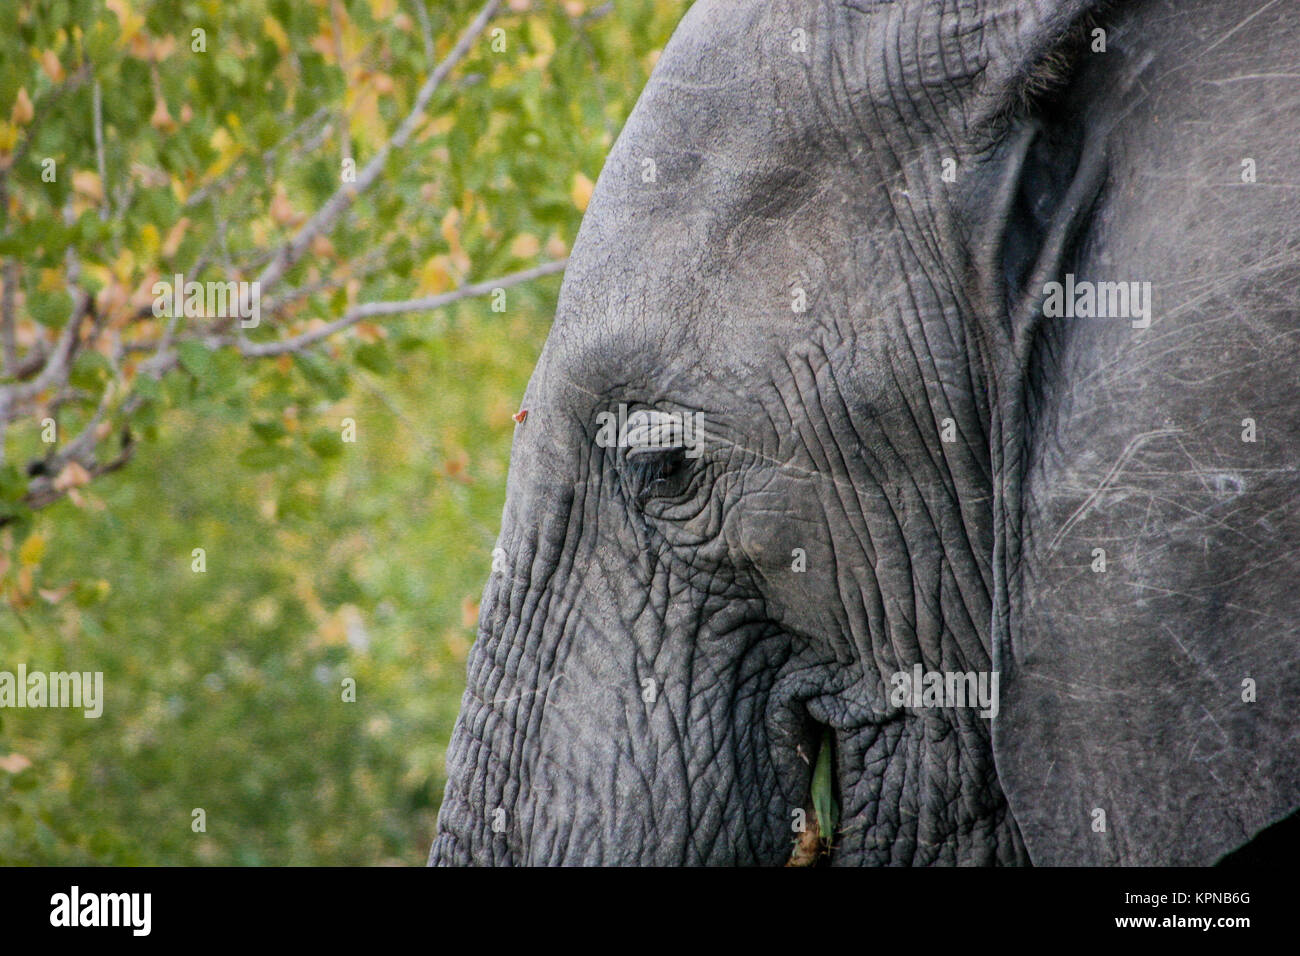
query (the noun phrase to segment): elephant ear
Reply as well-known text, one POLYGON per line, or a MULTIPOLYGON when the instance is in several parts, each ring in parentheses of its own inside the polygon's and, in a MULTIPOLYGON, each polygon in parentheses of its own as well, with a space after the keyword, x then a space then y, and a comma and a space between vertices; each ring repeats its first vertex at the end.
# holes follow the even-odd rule
MULTIPOLYGON (((1193 364, 1221 351, 1223 326, 1184 290, 1217 287, 1234 266, 1197 249, 1177 263, 1148 252, 1152 215, 1107 200, 1138 188, 1107 167, 1107 129, 1067 85, 1070 107, 1035 105, 1034 88, 1046 71, 1066 83, 1052 54, 1090 13, 1090 4, 1004 3, 990 6, 985 61, 969 112, 996 134, 984 167, 969 180, 965 206, 980 331, 1001 364, 993 427, 996 543, 993 659, 1000 676, 1000 711, 992 727, 997 774, 1034 864, 1208 865, 1241 846, 1300 805, 1300 558, 1286 544, 1300 539, 1289 451, 1300 436, 1277 392, 1253 383, 1239 413, 1211 371, 1193 364), (1159 338, 1116 320, 1043 322, 1040 305, 1045 282, 1064 280, 1067 271, 1082 281, 1150 279, 1165 293, 1159 338), (1273 443, 1243 442, 1241 420, 1256 408, 1273 411, 1273 443), (1088 236, 1094 203, 1106 234, 1088 236)), ((1145 134, 1124 131, 1130 175, 1142 176, 1132 152, 1145 134)))
POLYGON ((1077 64, 1095 46, 1099 11, 1114 5, 1106 0, 982 0, 978 2, 844 0, 828 29, 842 58, 817 67, 845 86, 844 92, 858 114, 866 116, 879 156, 895 156, 901 164, 917 152, 917 130, 940 131, 931 141, 938 149, 925 178, 932 182, 940 164, 960 163, 961 173, 945 195, 953 199, 956 224, 970 248, 972 288, 968 291, 987 327, 983 331, 996 346, 1022 347, 1029 334, 1027 291, 1057 270, 1105 174, 1101 137, 1090 137, 1067 117, 1044 115, 1043 102, 1067 83, 1077 64))

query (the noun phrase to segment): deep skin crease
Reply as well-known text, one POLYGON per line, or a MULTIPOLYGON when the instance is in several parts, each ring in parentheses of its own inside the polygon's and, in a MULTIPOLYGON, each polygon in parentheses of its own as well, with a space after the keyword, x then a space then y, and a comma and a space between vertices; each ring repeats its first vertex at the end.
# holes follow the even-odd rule
POLYGON ((796 811, 811 814, 810 780, 820 740, 829 733, 837 817, 830 864, 1210 863, 1297 806, 1296 590, 1294 440, 1300 420, 1282 385, 1296 368, 1294 192, 1225 192, 1247 143, 1260 168, 1285 169, 1285 137, 1259 138, 1259 125, 1297 123, 1297 93, 1276 91, 1265 108, 1246 91, 1296 58, 1296 26, 1265 10, 1250 23, 1211 4, 1047 2, 1027 5, 808 0, 764 3, 697 1, 674 36, 605 165, 572 254, 553 329, 521 404, 500 539, 506 562, 486 586, 432 864, 783 864, 792 855, 796 811), (1033 289, 1068 272, 1089 280, 1152 280, 1158 312, 1150 330, 1104 320, 1084 326, 1035 316, 1033 289), (704 455, 637 455, 596 443, 597 414, 618 407, 704 413, 704 455), (918 664, 928 670, 1002 673, 1001 714, 991 722, 967 707, 893 707, 888 676, 918 664), (1251 412, 1270 424, 1265 445, 1239 442, 1240 420, 1251 412), (1240 701, 1241 676, 1261 684, 1255 704, 1240 701), (1107 53, 1090 51, 1091 29, 1105 23, 1107 53), (1094 547, 1111 553, 1107 573, 1089 571, 1094 547), (1186 90, 1208 90, 1212 124, 1186 90), (1220 351, 1260 372, 1233 376, 1220 351))

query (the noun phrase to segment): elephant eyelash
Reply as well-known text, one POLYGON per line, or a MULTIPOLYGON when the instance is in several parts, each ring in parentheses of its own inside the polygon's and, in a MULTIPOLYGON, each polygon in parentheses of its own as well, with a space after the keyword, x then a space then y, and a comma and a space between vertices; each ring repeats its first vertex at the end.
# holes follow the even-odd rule
POLYGON ((623 459, 622 466, 625 481, 632 500, 642 507, 652 501, 671 502, 687 497, 695 485, 696 470, 691 467, 691 460, 683 447, 665 447, 652 449, 630 449, 623 459))
POLYGON ((684 470, 686 462, 685 449, 681 447, 668 447, 653 449, 630 449, 626 458, 628 471, 642 489, 649 490, 657 483, 671 480, 684 470))

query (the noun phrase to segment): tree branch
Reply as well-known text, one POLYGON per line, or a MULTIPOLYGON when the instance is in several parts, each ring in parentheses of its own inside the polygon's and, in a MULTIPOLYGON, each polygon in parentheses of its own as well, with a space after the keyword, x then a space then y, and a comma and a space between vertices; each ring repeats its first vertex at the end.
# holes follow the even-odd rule
POLYGON ((432 71, 418 93, 414 105, 393 135, 358 174, 355 182, 344 183, 280 250, 257 278, 264 292, 272 288, 300 258, 315 237, 330 230, 340 217, 377 179, 392 152, 405 146, 424 117, 424 112, 434 93, 449 73, 463 57, 497 11, 502 0, 489 0, 448 54, 432 71))
POLYGON ((109 186, 107 177, 103 131, 102 100, 102 93, 100 81, 96 78, 93 83, 92 91, 93 111, 93 132, 98 173, 100 180, 102 199, 100 214, 101 220, 107 220, 110 214, 109 197, 109 186))
POLYGON ((2 272, 3 292, 0 296, 0 340, 3 350, 3 373, 7 376, 13 376, 18 366, 18 356, 15 335, 15 297, 19 274, 17 259, 5 258, 2 272))
POLYGON ((295 352, 325 339, 367 318, 438 309, 462 299, 490 294, 499 288, 507 288, 545 276, 562 272, 567 265, 567 258, 490 280, 465 286, 438 295, 408 300, 368 303, 353 307, 338 319, 319 328, 290 338, 271 342, 253 342, 234 339, 218 339, 209 343, 215 347, 234 345, 247 357, 269 357, 295 352))

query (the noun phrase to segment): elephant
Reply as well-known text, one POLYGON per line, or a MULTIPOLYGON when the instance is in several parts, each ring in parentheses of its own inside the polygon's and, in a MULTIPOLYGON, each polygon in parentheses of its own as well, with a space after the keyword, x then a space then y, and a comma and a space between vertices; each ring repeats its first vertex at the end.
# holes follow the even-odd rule
POLYGON ((1300 807, 1300 413, 1294 391, 1300 355, 1300 217, 1293 148, 1300 123, 1300 27, 1287 3, 1201 0, 696 0, 674 33, 608 156, 574 243, 551 329, 517 415, 498 551, 484 595, 429 863, 437 865, 1211 865, 1300 807))

